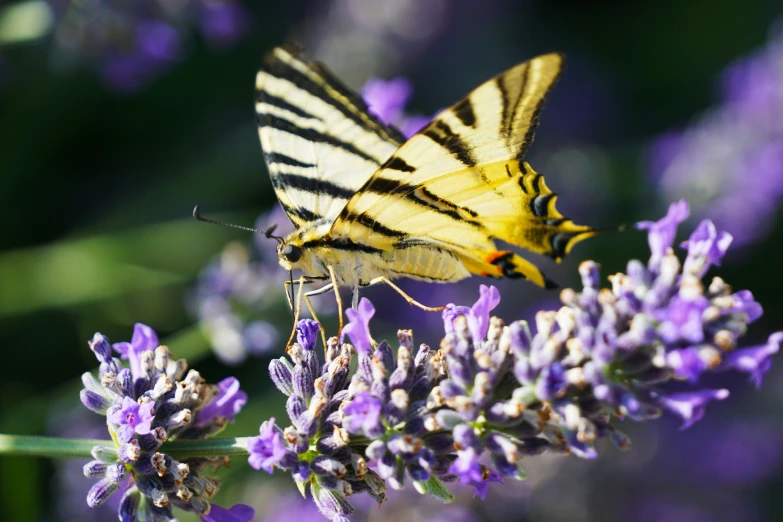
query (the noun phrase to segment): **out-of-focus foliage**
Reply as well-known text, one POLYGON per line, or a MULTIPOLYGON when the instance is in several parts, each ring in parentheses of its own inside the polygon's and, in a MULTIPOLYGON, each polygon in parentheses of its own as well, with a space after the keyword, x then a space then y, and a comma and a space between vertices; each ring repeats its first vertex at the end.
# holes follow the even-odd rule
MULTIPOLYGON (((246 245, 252 262, 274 259, 272 240, 255 240, 245 233, 195 222, 188 216, 197 202, 207 216, 249 226, 275 203, 255 131, 252 92, 255 71, 266 51, 287 39, 298 40, 357 90, 371 77, 408 77, 414 90, 405 110, 430 115, 507 66, 554 49, 568 55, 567 71, 547 104, 529 160, 561 197, 561 210, 590 225, 613 226, 659 217, 671 199, 688 195, 663 191, 647 170, 650 146, 665 132, 689 127, 696 117, 722 101, 716 88, 728 67, 768 46, 770 31, 783 8, 771 0, 658 3, 554 0, 428 1, 333 0, 241 2, 242 17, 235 33, 203 14, 222 2, 154 0, 130 2, 141 16, 127 18, 115 33, 110 25, 90 26, 86 47, 70 46, 66 68, 63 51, 67 7, 125 3, 53 1, 18 2, 0 10, 0 339, 0 432, 95 436, 94 428, 65 413, 78 405, 79 375, 94 365, 83 341, 99 330, 113 340, 126 339, 136 321, 152 325, 177 358, 187 357, 211 383, 236 374, 251 399, 226 436, 254 435, 262 418, 285 415, 282 401, 266 376, 269 357, 279 356, 292 323, 282 289, 269 294, 262 310, 230 309, 235 316, 263 320, 278 331, 278 344, 229 369, 210 350, 208 321, 199 323, 193 300, 197 279, 233 240, 246 245), (128 46, 127 33, 153 40, 154 73, 143 77, 129 65, 108 81, 102 60, 111 56, 107 41, 128 46), (196 9, 175 17, 168 8, 187 5, 196 9), (218 46, 209 34, 237 34, 218 46)), ((782 369, 777 365, 758 394, 740 382, 731 398, 715 405, 705 421, 680 434, 675 420, 629 429, 637 447, 623 454, 609 450, 594 462, 554 456, 529 460, 527 482, 491 488, 486 502, 472 501, 467 490, 457 499, 468 511, 448 519, 558 522, 780 520, 783 508, 778 491, 783 485, 782 369)), ((90 483, 69 467, 42 460, 4 457, 0 462, 0 518, 4 520, 85 520, 78 510, 90 483)), ((777 200, 764 209, 764 237, 739 249, 723 262, 722 275, 739 288, 750 288, 766 312, 748 343, 764 342, 765 333, 780 328, 782 282, 775 262, 783 236, 777 200)), ((563 287, 577 284, 578 261, 594 258, 609 275, 646 251, 644 234, 630 230, 597 238, 579 246, 561 266, 543 266, 563 287)), ((285 512, 276 505, 281 491, 295 491, 288 478, 253 474, 239 458, 223 477, 220 505, 242 500, 254 504, 260 516, 285 512)), ((386 287, 366 290, 377 307, 374 335, 392 337, 399 326, 416 327, 418 342, 438 343, 442 320, 413 311, 386 287)), ((501 282, 500 317, 520 317, 553 296, 520 281, 501 282)), ((438 506, 397 493, 381 511, 367 505, 366 520, 433 520, 438 506)), ((406 282, 402 286, 415 297, 432 304, 471 303, 482 280, 472 279, 460 285, 436 286, 406 282)), ((315 298, 316 306, 332 309, 332 296, 315 298)), ((756 182, 752 169, 745 174, 750 191, 756 182)), ((334 316, 326 318, 328 332, 336 329, 334 316)))

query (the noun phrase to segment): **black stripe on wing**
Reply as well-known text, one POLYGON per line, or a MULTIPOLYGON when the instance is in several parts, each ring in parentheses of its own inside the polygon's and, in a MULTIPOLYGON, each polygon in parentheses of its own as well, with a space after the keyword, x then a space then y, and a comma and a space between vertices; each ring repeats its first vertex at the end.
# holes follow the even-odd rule
MULTIPOLYGON (((322 121, 320 118, 306 111, 302 108, 292 104, 282 98, 273 95, 263 90, 259 90, 256 97, 257 101, 272 106, 285 110, 297 116, 308 119, 322 121)), ((258 113, 262 115, 266 113, 258 113)))
POLYGON ((288 173, 276 173, 271 179, 275 188, 284 192, 288 189, 296 189, 316 195, 325 195, 331 198, 349 199, 354 195, 354 191, 333 182, 327 181, 304 175, 288 173))
POLYGON ((302 249, 311 248, 324 247, 330 249, 335 249, 352 252, 359 252, 377 254, 382 253, 383 250, 359 243, 356 243, 346 238, 320 238, 313 240, 304 242, 302 245, 302 249))
POLYGON ((438 196, 430 191, 424 186, 411 185, 400 181, 378 176, 372 179, 362 190, 366 192, 375 193, 381 195, 398 195, 415 204, 456 220, 463 221, 475 226, 482 227, 479 223, 473 220, 479 215, 471 209, 456 205, 438 196))
POLYGON ((359 157, 369 162, 378 164, 377 159, 373 157, 353 144, 341 140, 333 136, 311 129, 299 127, 290 121, 280 117, 267 114, 263 116, 265 125, 279 130, 284 132, 298 136, 308 141, 327 144, 359 157))
POLYGON ((266 161, 268 165, 277 164, 291 166, 301 168, 314 168, 317 166, 310 163, 306 163, 290 157, 284 154, 272 152, 273 153, 267 153, 264 155, 266 161))
POLYGON ((448 124, 441 120, 437 119, 420 132, 445 149, 450 153, 466 167, 474 167, 477 163, 472 151, 468 144, 463 140, 461 136, 455 133, 448 124))
POLYGON ((391 238, 401 239, 410 236, 407 233, 387 227, 365 213, 359 214, 348 213, 347 215, 343 216, 343 219, 350 222, 356 222, 370 229, 374 232, 391 238))
POLYGON ((341 96, 353 106, 353 110, 347 105, 330 95, 324 85, 320 85, 305 74, 271 53, 263 65, 262 70, 275 77, 288 80, 301 89, 318 98, 338 111, 345 117, 364 129, 400 144, 405 141, 404 136, 396 129, 385 125, 368 112, 367 106, 359 97, 340 81, 324 66, 318 63, 309 63, 298 57, 302 54, 299 49, 291 45, 286 45, 285 50, 308 67, 323 80, 326 85, 341 96))
POLYGON ((286 204, 282 201, 279 202, 284 211, 291 219, 294 225, 298 226, 303 223, 313 222, 323 217, 306 208, 294 207, 286 204), (301 222, 297 224, 296 219, 301 222))

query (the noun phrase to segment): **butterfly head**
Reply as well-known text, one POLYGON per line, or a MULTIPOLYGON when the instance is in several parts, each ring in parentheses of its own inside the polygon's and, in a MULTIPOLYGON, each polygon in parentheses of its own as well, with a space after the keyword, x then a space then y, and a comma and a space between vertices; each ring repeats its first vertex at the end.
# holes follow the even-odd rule
POLYGON ((282 267, 288 270, 292 270, 297 267, 297 265, 302 258, 303 254, 302 248, 292 242, 280 242, 277 247, 277 254, 282 267))

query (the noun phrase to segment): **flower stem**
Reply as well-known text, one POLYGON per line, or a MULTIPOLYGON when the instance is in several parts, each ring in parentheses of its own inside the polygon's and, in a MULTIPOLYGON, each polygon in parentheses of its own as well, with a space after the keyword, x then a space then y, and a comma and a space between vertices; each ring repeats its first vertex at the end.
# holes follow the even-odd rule
POLYGON ((54 437, 0 434, 0 455, 25 455, 56 458, 91 458, 91 450, 94 445, 106 445, 113 446, 114 444, 111 440, 89 439, 73 439, 54 437))
MULTIPOLYGON (((75 439, 37 436, 0 434, 0 455, 25 455, 55 458, 91 458, 91 451, 93 446, 100 445, 114 446, 113 441, 98 439, 75 439)), ((248 456, 247 443, 249 436, 238 438, 221 438, 217 439, 173 441, 164 444, 159 451, 166 453, 175 458, 205 457, 214 456, 248 456)))

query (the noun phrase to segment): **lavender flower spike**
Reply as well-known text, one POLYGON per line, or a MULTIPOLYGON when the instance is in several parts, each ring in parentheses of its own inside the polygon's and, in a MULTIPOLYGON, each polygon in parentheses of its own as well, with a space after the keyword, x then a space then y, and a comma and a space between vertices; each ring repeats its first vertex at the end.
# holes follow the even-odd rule
MULTIPOLYGON (((397 355, 386 341, 373 343, 369 325, 375 309, 367 299, 348 313, 349 323, 343 331, 355 345, 342 344, 334 337, 327 342, 325 363, 321 364, 308 346, 289 350, 290 363, 282 358, 269 365, 273 380, 284 395, 291 425, 282 428, 267 420, 251 447, 251 465, 270 471, 274 466, 291 472, 302 493, 309 488, 321 513, 331 520, 343 520, 354 511, 346 498, 363 492, 382 503, 387 487, 399 489, 410 479, 417 490, 447 503, 453 498, 445 484, 458 481, 475 487, 475 496, 486 497, 490 482, 503 483, 505 478, 524 479, 523 459, 549 451, 596 459, 596 441, 605 437, 622 449, 630 448, 630 438, 618 429, 618 421, 657 419, 665 410, 683 418, 683 429, 703 418, 708 403, 729 398, 728 389, 699 389, 703 374, 733 369, 749 373, 758 386, 783 338, 783 332, 773 333, 763 346, 736 348, 749 325, 763 313, 749 290, 734 291, 722 279, 700 280, 711 266, 718 265, 732 239, 707 220, 701 224, 685 244, 689 252, 683 265, 672 250, 678 226, 688 214, 686 202, 673 203, 663 220, 638 224, 649 231, 650 262, 630 261, 626 272, 609 276, 611 287, 602 289, 598 264, 587 260, 579 267, 584 289, 561 291, 561 309, 537 313, 535 329, 521 321, 508 324, 489 314, 501 298, 496 288, 481 285, 479 298, 472 307, 449 305, 443 313, 444 335, 437 352, 424 345, 415 350, 411 330, 399 330, 397 355), (667 385, 670 381, 686 381, 696 387, 671 394, 667 385)), ((317 332, 317 325, 302 322, 299 330, 317 332)), ((302 345, 315 342, 302 334, 302 345)))
POLYGON ((85 475, 98 480, 86 497, 90 507, 104 503, 115 491, 124 491, 118 513, 119 519, 129 522, 144 522, 174 519, 173 507, 194 512, 206 522, 249 522, 254 514, 252 508, 240 504, 229 509, 211 505, 209 500, 220 486, 216 479, 203 475, 204 470, 228 464, 228 457, 190 458, 186 462, 179 462, 161 450, 162 444, 173 437, 179 440, 202 439, 223 429, 245 403, 247 398, 235 378, 227 378, 216 386, 206 384, 195 369, 186 373, 187 365, 184 360, 174 361, 167 347, 158 345, 158 338, 154 330, 144 324, 135 324, 132 342, 115 344, 113 348, 130 361, 131 369, 124 367, 120 359, 111 357, 106 338, 98 333, 89 344, 100 364, 99 381, 88 373, 83 376, 85 388, 81 393, 83 402, 91 410, 104 415, 115 446, 94 447, 92 452, 95 459, 83 467, 85 475), (99 406, 105 403, 111 405, 102 410, 99 406))

